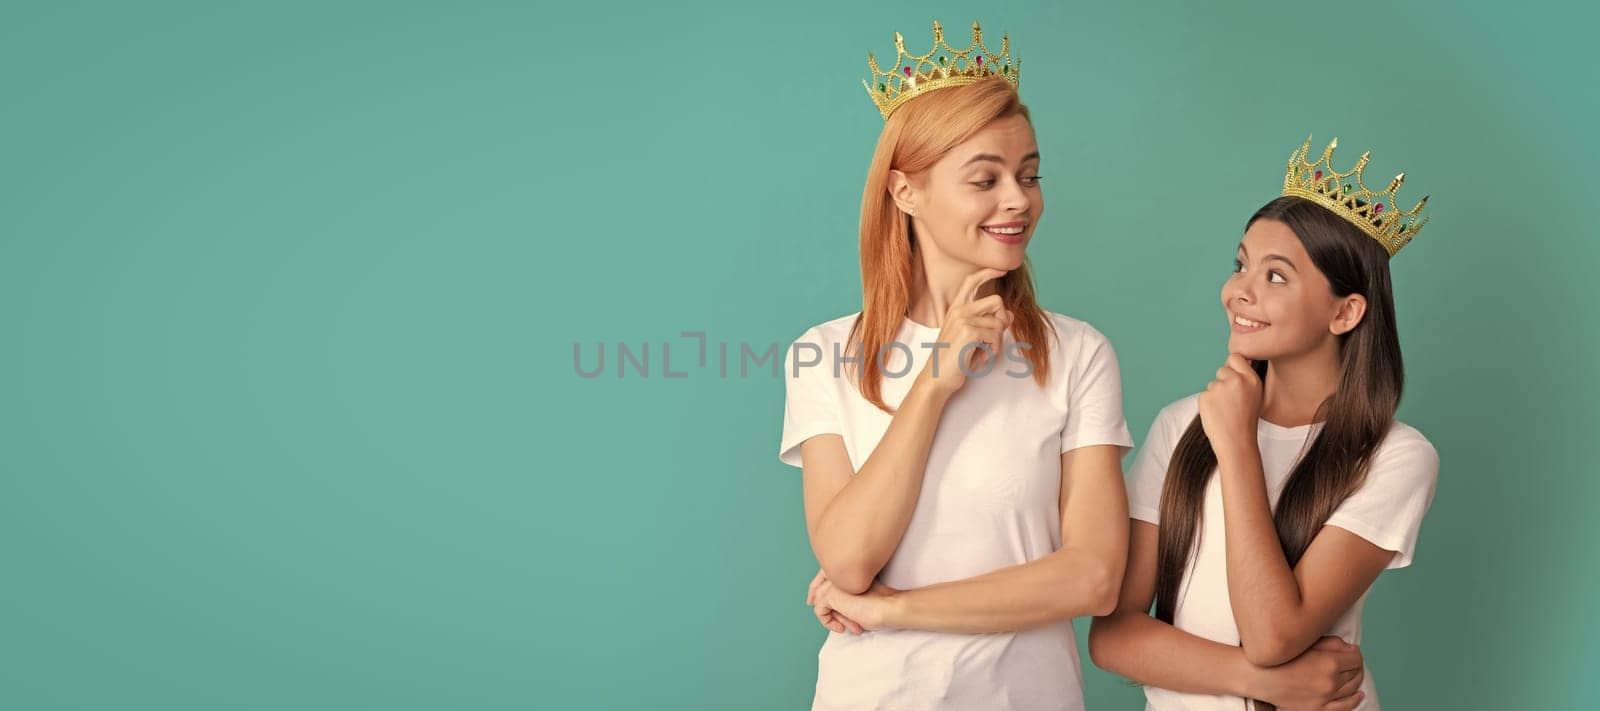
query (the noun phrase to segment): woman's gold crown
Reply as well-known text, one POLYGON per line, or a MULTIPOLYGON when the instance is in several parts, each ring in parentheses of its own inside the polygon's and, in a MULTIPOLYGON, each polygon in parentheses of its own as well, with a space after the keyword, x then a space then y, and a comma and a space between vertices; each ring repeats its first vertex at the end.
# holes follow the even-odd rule
POLYGON ((1369 159, 1370 152, 1363 153, 1352 170, 1340 173, 1332 168, 1330 158, 1337 145, 1337 138, 1333 139, 1316 162, 1307 160, 1312 139, 1309 135, 1304 144, 1293 152, 1289 158, 1283 193, 1312 200, 1350 221, 1380 243, 1392 257, 1411 240, 1430 218, 1417 219, 1429 199, 1426 195, 1409 211, 1400 210, 1395 202, 1395 193, 1404 180, 1405 173, 1398 174, 1383 191, 1373 192, 1362 183, 1362 173, 1369 159), (1345 182, 1353 176, 1354 182, 1345 182))
POLYGON ((1019 82, 1020 62, 1010 57, 1008 37, 1003 33, 1001 51, 997 56, 983 45, 979 24, 975 21, 972 26, 972 43, 966 50, 956 50, 945 42, 940 23, 933 21, 934 48, 922 56, 907 53, 901 33, 895 33, 897 55, 896 62, 889 71, 881 70, 872 53, 868 53, 872 81, 862 81, 886 122, 894 110, 909 100, 937 89, 971 84, 992 76, 1002 76, 1015 88, 1019 82))

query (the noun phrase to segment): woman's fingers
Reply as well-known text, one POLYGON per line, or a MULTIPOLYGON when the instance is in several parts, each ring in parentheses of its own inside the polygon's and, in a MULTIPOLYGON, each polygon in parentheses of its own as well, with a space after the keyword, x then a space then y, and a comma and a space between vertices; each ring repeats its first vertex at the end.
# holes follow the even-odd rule
POLYGON ((819 586, 825 579, 825 573, 820 569, 809 584, 806 599, 806 604, 811 605, 815 604, 815 600, 816 592, 819 586))
POLYGON ((818 621, 826 628, 836 632, 844 633, 844 627, 841 623, 834 619, 831 608, 824 605, 815 605, 813 609, 818 621))
POLYGON ((963 305, 953 305, 950 310, 955 316, 968 315, 998 315, 1004 308, 1004 302, 999 294, 993 294, 963 305))
POLYGON ((958 291, 952 307, 956 307, 973 302, 976 294, 984 283, 1008 273, 1004 270, 991 268, 985 268, 977 271, 965 278, 958 291))

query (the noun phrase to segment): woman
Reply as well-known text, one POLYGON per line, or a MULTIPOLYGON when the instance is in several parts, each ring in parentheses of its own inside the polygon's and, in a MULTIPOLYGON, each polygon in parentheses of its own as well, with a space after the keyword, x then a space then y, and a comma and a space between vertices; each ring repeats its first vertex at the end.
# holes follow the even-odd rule
POLYGON ((1329 163, 1336 140, 1315 163, 1307 161, 1310 140, 1291 156, 1284 192, 1248 219, 1233 273, 1222 285, 1221 301, 1232 330, 1227 361, 1204 392, 1169 405, 1158 416, 1130 475, 1131 551, 1117 612, 1094 622, 1089 643, 1095 664, 1146 685, 1147 709, 1226 709, 1255 708, 1378 709, 1375 687, 1359 653, 1361 608, 1371 585, 1383 570, 1410 564, 1420 525, 1434 493, 1439 457, 1422 433, 1394 419, 1404 380, 1390 284, 1389 259, 1420 229, 1422 203, 1403 213, 1392 202, 1404 174, 1377 193, 1360 182, 1366 156, 1349 172, 1337 173, 1329 163))
POLYGON ((1007 42, 1000 56, 986 51, 974 23, 973 44, 966 52, 947 47, 935 23, 935 49, 922 57, 900 53, 897 75, 868 88, 886 119, 869 171, 863 199, 860 246, 864 294, 862 311, 814 326, 798 339, 786 357, 787 397, 780 460, 802 468, 807 531, 821 568, 807 599, 830 633, 820 652, 813 709, 1083 709, 1073 617, 1111 612, 1126 555, 1126 503, 1119 460, 1132 442, 1123 419, 1117 358, 1104 336, 1082 321, 1044 310, 1036 304, 1025 252, 1044 209, 1038 174, 1039 154, 1028 110, 1019 100, 1007 42))

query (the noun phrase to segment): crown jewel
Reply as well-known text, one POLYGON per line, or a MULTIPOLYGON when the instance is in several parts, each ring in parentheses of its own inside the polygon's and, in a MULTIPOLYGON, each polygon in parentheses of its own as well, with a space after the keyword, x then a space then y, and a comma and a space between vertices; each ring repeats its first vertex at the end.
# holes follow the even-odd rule
POLYGON ((966 50, 957 50, 945 42, 941 25, 936 21, 932 24, 934 43, 932 49, 922 56, 907 53, 901 33, 895 33, 897 55, 895 64, 887 71, 881 69, 872 53, 868 53, 871 81, 862 81, 885 120, 901 105, 918 96, 942 88, 972 84, 991 76, 1002 76, 1016 89, 1021 63, 1010 56, 1008 37, 1003 34, 1001 51, 997 56, 983 45, 979 23, 975 21, 972 26, 972 43, 966 50))
POLYGON ((1430 218, 1417 219, 1429 199, 1424 197, 1409 211, 1400 210, 1395 201, 1395 193, 1404 180, 1404 172, 1394 177, 1384 191, 1371 191, 1362 183, 1362 173, 1369 159, 1370 152, 1363 153, 1352 170, 1340 173, 1332 168, 1330 158, 1337 145, 1337 138, 1333 139, 1316 161, 1308 161, 1311 139, 1309 135, 1304 144, 1292 153, 1288 162, 1283 194, 1309 199, 1329 209, 1354 224, 1380 243, 1392 257, 1411 240, 1430 218), (1353 176, 1353 182, 1346 181, 1353 176))

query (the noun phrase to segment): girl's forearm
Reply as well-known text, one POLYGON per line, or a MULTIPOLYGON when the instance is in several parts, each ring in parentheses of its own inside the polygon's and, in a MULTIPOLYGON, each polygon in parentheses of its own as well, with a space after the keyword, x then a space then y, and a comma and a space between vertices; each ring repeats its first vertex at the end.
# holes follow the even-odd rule
POLYGON ((1286 640, 1297 635, 1287 633, 1299 612, 1302 598, 1297 581, 1284 553, 1277 532, 1265 484, 1259 450, 1242 447, 1239 451, 1218 452, 1218 472, 1223 488, 1226 552, 1226 570, 1231 604, 1245 652, 1257 664, 1274 665, 1297 656, 1304 649, 1291 649, 1286 640))
POLYGON ((1142 684, 1184 693, 1256 697, 1257 681, 1264 671, 1247 660, 1241 648, 1198 637, 1138 611, 1119 611, 1109 616, 1094 619, 1089 638, 1090 657, 1097 666, 1142 684))

